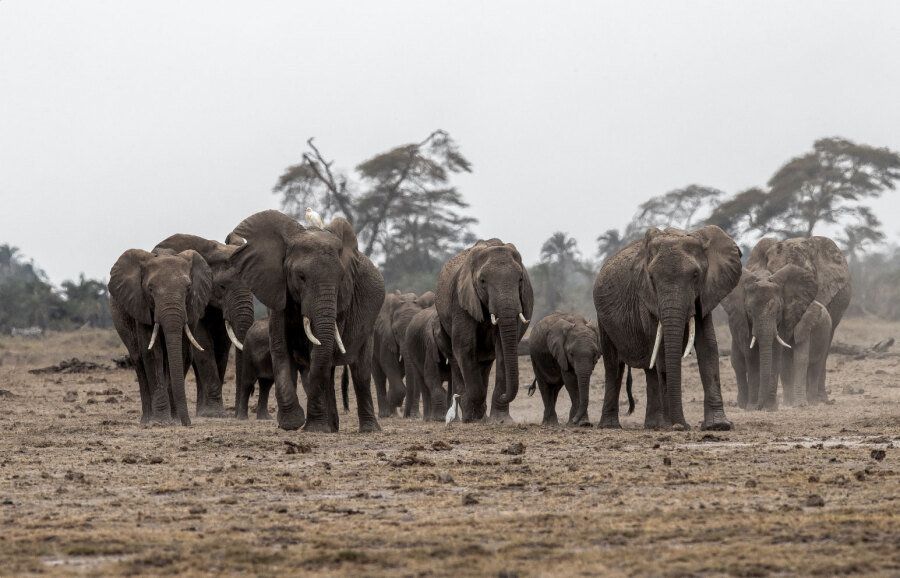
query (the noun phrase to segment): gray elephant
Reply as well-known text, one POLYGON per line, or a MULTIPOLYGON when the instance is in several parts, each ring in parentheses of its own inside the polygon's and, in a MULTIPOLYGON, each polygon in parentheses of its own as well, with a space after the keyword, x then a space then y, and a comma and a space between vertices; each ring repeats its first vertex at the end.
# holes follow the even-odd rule
POLYGON ((449 339, 442 329, 437 311, 433 305, 416 314, 410 322, 406 330, 405 343, 403 349, 408 383, 407 403, 417 403, 420 395, 423 402, 423 416, 425 421, 442 421, 448 408, 447 400, 452 391, 452 349, 449 339), (448 385, 446 392, 441 386, 445 381, 448 385))
POLYGON ((161 250, 151 253, 137 249, 129 249, 122 254, 110 271, 109 289, 111 314, 116 329, 127 349, 138 378, 142 408, 141 422, 171 423, 176 416, 184 426, 191 424, 184 388, 186 368, 191 363, 191 350, 183 340, 185 336, 195 349, 203 351, 192 334, 208 304, 212 283, 212 270, 199 253, 189 250, 177 253, 169 250, 161 250))
POLYGON ((241 402, 245 408, 257 382, 259 386, 259 395, 256 416, 258 420, 266 420, 271 419, 268 409, 268 402, 270 390, 275 380, 272 360, 269 343, 269 319, 262 319, 254 322, 247 333, 243 343, 244 360, 239 384, 240 390, 245 397, 241 402))
POLYGON ((588 413, 590 379, 596 364, 600 357, 599 331, 580 316, 555 311, 534 324, 529 337, 530 355, 536 383, 540 391, 544 406, 543 425, 557 425, 556 401, 561 388, 565 386, 570 398, 571 406, 568 423, 579 425, 590 425, 588 413))
MULTIPOLYGON (((795 404, 793 347, 798 344, 808 352, 805 334, 798 339, 794 334, 795 328, 810 307, 817 303, 825 308, 831 320, 831 338, 849 304, 852 293, 849 269, 846 259, 833 241, 823 236, 778 241, 770 238, 761 239, 751 253, 746 269, 755 274, 747 279, 753 282, 744 288, 744 299, 751 343, 748 358, 752 361, 758 358, 758 365, 751 365, 749 371, 753 374, 758 366, 758 379, 750 382, 748 404, 767 409, 777 409, 776 389, 779 373, 783 384, 786 404, 795 404), (754 401, 753 390, 754 382, 759 384, 759 392, 754 401)), ((823 390, 809 402, 825 401, 823 390)), ((811 318, 810 323, 820 321, 811 318)))
POLYGON ((793 331, 794 342, 792 363, 794 395, 793 399, 798 406, 808 403, 818 403, 828 401, 825 386, 826 364, 833 336, 833 321, 826 307, 817 301, 813 301, 793 331))
POLYGON ((711 312, 737 285, 741 271, 741 253, 734 241, 717 226, 707 226, 689 233, 675 229, 650 229, 643 238, 631 243, 606 261, 598 274, 594 285, 593 298, 597 313, 605 372, 605 391, 601 427, 620 427, 618 412, 619 391, 626 366, 645 369, 647 385, 647 407, 644 424, 646 428, 690 428, 683 415, 681 361, 695 347, 704 394, 704 417, 700 428, 725 430, 733 428, 725 414, 720 385, 718 347, 711 312))
MULTIPOLYGON (((406 393, 404 379, 406 372, 404 365, 402 347, 407 327, 412 318, 423 309, 433 304, 435 294, 429 290, 420 297, 414 293, 402 293, 398 291, 387 294, 375 323, 373 338, 374 350, 372 364, 372 374, 374 379, 380 417, 392 417, 403 403, 406 393)), ((418 415, 418 405, 416 404, 414 413, 418 415)), ((404 411, 405 418, 411 416, 404 411)))
POLYGON ((442 269, 438 278, 435 303, 442 329, 449 338, 455 362, 452 366, 454 390, 459 389, 462 397, 461 408, 464 422, 483 419, 486 412, 487 380, 496 358, 497 363, 495 384, 490 411, 491 418, 500 421, 509 420, 509 405, 516 397, 519 386, 517 347, 533 309, 533 291, 527 271, 515 246, 496 239, 479 241, 449 260, 442 269))
POLYGON ((279 211, 271 210, 254 214, 238 225, 233 234, 245 241, 233 254, 230 261, 258 299, 269 309, 269 337, 274 374, 278 425, 281 429, 332 432, 339 430, 339 421, 334 390, 334 374, 336 365, 349 365, 356 397, 360 431, 380 431, 374 412, 371 394, 372 329, 384 299, 384 279, 368 258, 358 250, 357 239, 352 227, 345 219, 335 218, 326 228, 306 227, 279 211), (306 414, 300 405, 296 390, 298 373, 301 369, 308 401, 306 414))
POLYGON ((192 364, 197 384, 197 416, 220 417, 225 415, 222 397, 222 388, 232 345, 235 346, 235 363, 236 389, 235 412, 237 417, 247 419, 247 408, 240 405, 240 373, 242 365, 242 342, 254 320, 253 297, 248 287, 241 280, 228 261, 237 246, 186 234, 175 234, 159 243, 155 249, 169 249, 177 252, 193 250, 199 253, 210 267, 213 277, 209 302, 196 328, 195 336, 205 352, 194 351, 192 364))

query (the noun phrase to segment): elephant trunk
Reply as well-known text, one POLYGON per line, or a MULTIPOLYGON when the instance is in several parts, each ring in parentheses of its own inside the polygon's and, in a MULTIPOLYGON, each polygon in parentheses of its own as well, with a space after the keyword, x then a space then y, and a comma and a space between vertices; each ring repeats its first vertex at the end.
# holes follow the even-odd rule
MULTIPOLYGON (((254 314, 252 293, 248 290, 234 290, 228 298, 226 319, 230 325, 237 340, 243 344, 247 334, 254 321, 254 314)), ((242 395, 241 391, 243 364, 243 351, 235 346, 235 396, 235 408, 239 408, 242 395)))
MULTIPOLYGON (((191 424, 187 405, 184 382, 185 376, 183 346, 183 335, 185 327, 185 315, 167 315, 162 317, 161 322, 162 331, 165 341, 169 373, 169 384, 171 395, 175 405, 174 409, 182 425, 187 426, 191 424)), ((167 391, 160 394, 167 395, 167 391)))
POLYGON ((311 370, 317 373, 330 368, 333 362, 333 351, 335 342, 337 299, 337 290, 334 285, 320 287, 312 309, 312 320, 311 327, 315 337, 321 345, 313 345, 311 353, 311 370))
POLYGON ((575 371, 578 387, 578 408, 576 415, 581 416, 586 422, 589 402, 589 393, 590 381, 593 370, 593 366, 587 363, 582 366, 576 365, 575 371))
POLYGON ((499 398, 500 403, 506 406, 516 398, 519 386, 518 363, 517 349, 519 338, 518 316, 506 314, 499 321, 499 331, 505 371, 505 391, 499 398))
POLYGON ((765 322, 754 326, 754 331, 759 349, 759 390, 757 404, 757 409, 775 406, 776 391, 774 363, 774 354, 775 328, 773 322, 765 322))
POLYGON ((662 309, 660 322, 663 330, 665 373, 665 401, 666 413, 673 425, 678 424, 686 425, 682 405, 681 365, 683 353, 683 341, 686 321, 684 309, 680 307, 668 307, 662 309))

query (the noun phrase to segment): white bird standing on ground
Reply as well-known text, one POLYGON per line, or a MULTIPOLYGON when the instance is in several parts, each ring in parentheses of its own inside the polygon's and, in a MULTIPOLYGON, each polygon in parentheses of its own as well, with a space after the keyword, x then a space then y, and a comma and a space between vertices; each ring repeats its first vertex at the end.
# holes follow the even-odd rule
POLYGON ((324 227, 324 222, 321 216, 315 211, 311 208, 307 207, 305 212, 305 216, 306 224, 310 227, 314 228, 323 229, 324 227))
POLYGON ((450 423, 458 419, 459 411, 459 402, 460 394, 454 394, 452 399, 451 406, 448 411, 446 415, 445 422, 449 427, 450 423))

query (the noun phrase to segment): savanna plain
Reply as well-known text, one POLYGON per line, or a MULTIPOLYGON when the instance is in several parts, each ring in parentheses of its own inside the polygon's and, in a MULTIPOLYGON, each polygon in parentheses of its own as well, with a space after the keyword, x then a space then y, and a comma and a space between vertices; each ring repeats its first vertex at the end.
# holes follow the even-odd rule
MULTIPOLYGON (((382 433, 357 434, 355 408, 342 415, 340 434, 285 433, 269 422, 248 420, 194 418, 192 427, 140 426, 138 389, 132 370, 113 369, 111 359, 125 353, 113 330, 51 334, 40 340, 0 337, 0 519, 0 574, 94 575, 237 574, 280 575, 669 575, 673 576, 900 575, 900 355, 832 355, 829 360, 830 404, 752 413, 736 408, 736 384, 728 357, 721 357, 723 391, 733 432, 642 430, 645 399, 642 371, 635 375, 636 412, 622 419, 624 430, 540 426, 541 396, 527 397, 524 386, 511 409, 517 425, 427 423, 397 418, 381 420, 382 433), (107 366, 83 373, 28 373, 73 357, 107 366)), ((900 325, 869 319, 845 319, 836 336, 837 341, 864 346, 900 333, 900 325)), ((693 425, 702 418, 702 391, 693 357, 685 361, 685 413, 693 425)), ((591 418, 598 421, 603 390, 602 362, 593 376, 591 418)), ((234 379, 230 369, 224 393, 227 408, 233 406, 234 379)), ((531 382, 530 361, 521 357, 521 383, 531 382)), ((728 349, 727 328, 719 327, 720 347, 728 349)), ((557 408, 560 416, 569 414, 565 392, 557 408)))

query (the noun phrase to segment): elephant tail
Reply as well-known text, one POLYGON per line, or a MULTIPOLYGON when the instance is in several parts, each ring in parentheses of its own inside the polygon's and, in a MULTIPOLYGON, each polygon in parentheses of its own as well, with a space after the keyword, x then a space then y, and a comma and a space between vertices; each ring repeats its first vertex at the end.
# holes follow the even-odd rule
POLYGON ((631 415, 634 411, 635 407, 635 400, 633 396, 632 385, 633 385, 632 370, 631 366, 627 366, 626 386, 626 390, 628 398, 628 402, 629 406, 628 410, 627 415, 631 415))
POLYGON ((348 397, 349 391, 349 366, 344 366, 341 381, 341 386, 342 400, 344 411, 347 412, 349 411, 349 401, 348 397))

